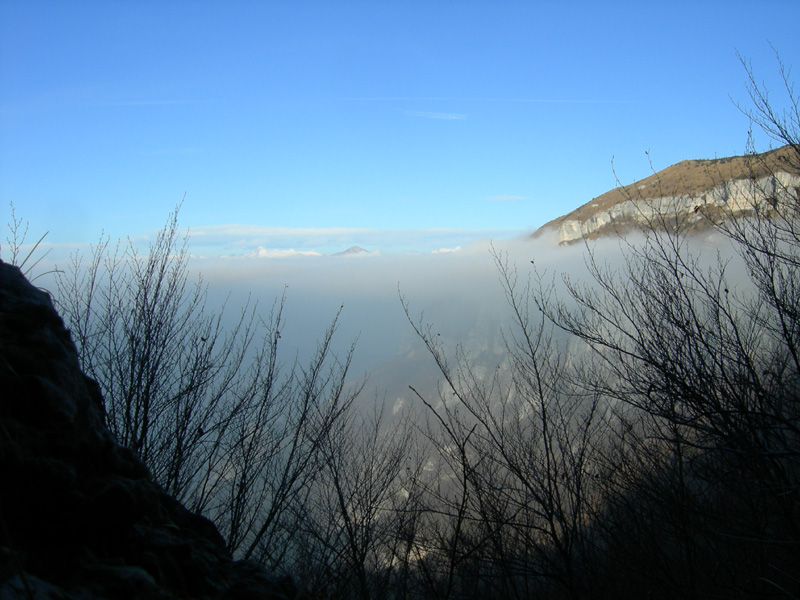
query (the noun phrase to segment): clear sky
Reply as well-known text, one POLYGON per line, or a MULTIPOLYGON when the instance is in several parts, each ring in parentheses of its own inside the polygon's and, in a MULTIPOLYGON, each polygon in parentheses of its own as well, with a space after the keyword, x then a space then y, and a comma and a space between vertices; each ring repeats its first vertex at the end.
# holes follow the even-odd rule
POLYGON ((185 196, 180 223, 191 228, 199 253, 236 255, 258 250, 335 252, 356 244, 386 253, 456 247, 478 237, 498 238, 528 232, 615 186, 612 159, 623 184, 649 175, 647 149, 656 170, 683 159, 742 154, 749 124, 732 101, 746 102, 745 74, 736 52, 752 61, 755 72, 776 94, 780 89, 772 43, 789 66, 800 56, 800 1, 617 2, 387 1, 380 2, 0 1, 0 217, 7 221, 9 201, 36 231, 50 230, 50 244, 94 242, 102 229, 113 237, 146 235, 163 224, 168 212, 185 196))

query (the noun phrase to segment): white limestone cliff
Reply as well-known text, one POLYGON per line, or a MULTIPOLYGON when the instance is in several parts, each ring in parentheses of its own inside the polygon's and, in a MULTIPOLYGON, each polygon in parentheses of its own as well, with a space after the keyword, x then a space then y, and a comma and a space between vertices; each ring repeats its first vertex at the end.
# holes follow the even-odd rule
POLYGON ((780 202, 797 201, 800 193, 800 175, 783 172, 779 172, 755 180, 747 179, 731 180, 712 189, 692 194, 651 198, 632 198, 596 212, 587 219, 568 219, 555 224, 560 243, 570 243, 581 239, 638 227, 649 228, 655 224, 679 217, 686 217, 691 222, 701 221, 704 210, 728 210, 732 216, 743 214, 767 202, 774 204, 780 202))

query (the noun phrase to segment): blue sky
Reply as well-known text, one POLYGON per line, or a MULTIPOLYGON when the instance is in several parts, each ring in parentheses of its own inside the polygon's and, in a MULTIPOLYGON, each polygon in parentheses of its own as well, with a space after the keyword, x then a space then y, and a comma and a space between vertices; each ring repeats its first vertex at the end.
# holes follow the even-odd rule
POLYGON ((732 101, 746 102, 745 74, 736 52, 750 60, 758 77, 778 94, 780 87, 772 44, 789 66, 799 57, 800 2, 781 2, 352 2, 0 1, 0 218, 7 221, 9 201, 36 231, 49 230, 50 244, 81 244, 96 240, 102 230, 112 236, 146 236, 163 224, 169 211, 185 196, 180 221, 195 234, 193 249, 202 254, 244 254, 258 249, 335 252, 356 244, 386 253, 460 247, 475 239, 508 237, 528 232, 615 186, 612 160, 623 184, 650 174, 647 150, 657 170, 683 159, 732 155, 745 151, 748 122, 732 101))

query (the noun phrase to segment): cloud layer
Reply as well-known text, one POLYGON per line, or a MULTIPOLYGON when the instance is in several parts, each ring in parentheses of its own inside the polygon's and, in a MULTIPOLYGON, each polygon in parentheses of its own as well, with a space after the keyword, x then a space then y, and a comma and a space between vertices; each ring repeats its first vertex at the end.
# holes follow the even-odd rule
POLYGON ((412 229, 326 228, 288 228, 251 225, 232 224, 212 226, 194 227, 190 229, 192 253, 199 256, 292 256, 296 254, 317 255, 335 254, 353 246, 361 246, 371 253, 394 254, 401 253, 430 253, 445 248, 463 247, 482 239, 505 239, 522 236, 524 232, 520 230, 412 229))
POLYGON ((518 265, 523 279, 532 269, 530 261, 535 259, 538 267, 546 268, 556 263, 574 272, 573 264, 582 264, 582 247, 557 247, 555 240, 527 238, 494 242, 484 240, 459 247, 442 248, 436 253, 399 255, 376 254, 360 255, 354 260, 346 256, 275 255, 247 258, 239 257, 196 259, 191 267, 203 273, 217 302, 231 294, 230 307, 248 297, 257 299, 265 310, 285 292, 287 298, 284 343, 302 356, 310 355, 318 339, 341 306, 342 312, 338 334, 339 350, 344 350, 352 340, 358 339, 355 369, 356 374, 369 371, 414 346, 415 339, 402 309, 400 294, 409 302, 413 316, 434 323, 449 340, 460 340, 497 337, 507 309, 492 251, 506 253, 512 263, 518 265))

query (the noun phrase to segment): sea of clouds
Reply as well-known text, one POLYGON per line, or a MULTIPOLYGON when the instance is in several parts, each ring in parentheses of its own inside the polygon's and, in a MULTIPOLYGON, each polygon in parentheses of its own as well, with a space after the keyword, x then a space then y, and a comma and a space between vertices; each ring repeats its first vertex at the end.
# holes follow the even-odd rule
MULTIPOLYGON (((527 235, 501 239, 483 238, 459 245, 425 252, 387 253, 376 251, 339 255, 307 251, 272 251, 251 243, 233 255, 204 256, 196 253, 195 231, 189 241, 191 277, 201 277, 208 288, 208 309, 215 310, 225 306, 225 321, 232 327, 246 302, 257 302, 259 312, 266 317, 281 297, 285 297, 280 351, 283 363, 307 362, 335 317, 339 318, 332 351, 343 356, 355 341, 355 352, 350 374, 352 380, 367 377, 367 393, 379 397, 386 393, 390 403, 405 401, 409 384, 434 390, 440 373, 409 321, 433 328, 447 353, 452 356, 459 345, 490 369, 489 362, 503 362, 505 336, 513 328, 509 306, 500 279, 498 257, 517 275, 520 291, 536 273, 559 285, 564 275, 575 281, 586 280, 586 259, 590 248, 598 262, 620 270, 628 244, 637 244, 637 237, 603 239, 595 243, 560 246, 554 234, 534 237, 527 235)), ((718 249, 726 247, 719 237, 711 235, 692 241, 692 252, 705 256, 709 265, 715 263, 718 249)), ((58 265, 51 255, 36 268, 41 272, 58 265)), ((54 290, 50 274, 37 279, 37 285, 54 290)), ((354 239, 348 235, 339 241, 349 243, 354 239)), ((65 255, 56 255, 65 266, 65 255)), ((358 244, 369 250, 369 244, 358 244)))

